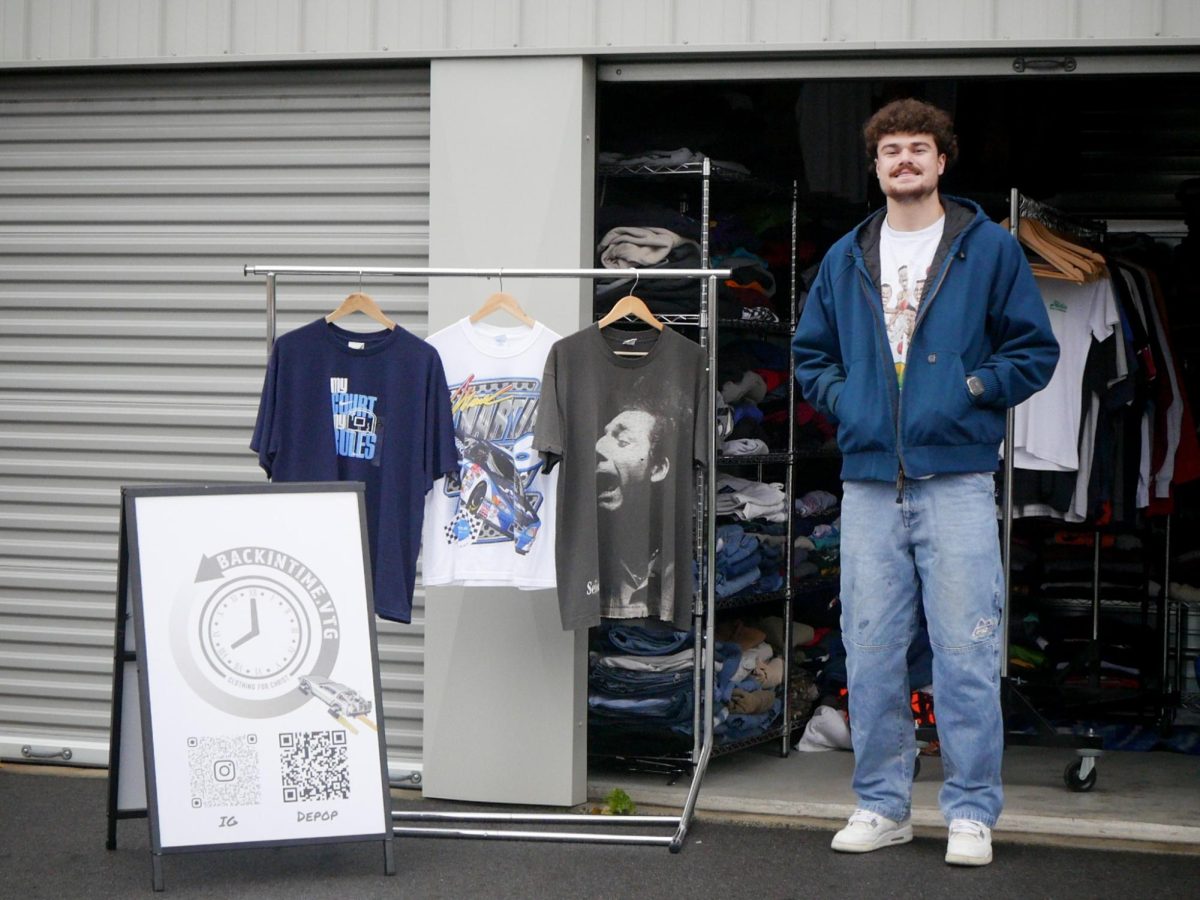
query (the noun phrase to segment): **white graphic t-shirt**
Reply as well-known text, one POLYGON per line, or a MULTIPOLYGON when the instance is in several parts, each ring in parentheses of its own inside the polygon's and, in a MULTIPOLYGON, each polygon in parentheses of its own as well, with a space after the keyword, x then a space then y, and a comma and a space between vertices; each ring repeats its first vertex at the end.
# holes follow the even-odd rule
POLYGON ((882 226, 880 246, 880 267, 881 290, 885 323, 899 382, 903 387, 903 375, 909 345, 917 317, 917 313, 931 274, 929 270, 943 233, 945 219, 944 215, 933 224, 917 231, 897 231, 890 226, 885 218, 882 226))
POLYGON ((423 581, 426 585, 513 586, 526 590, 556 587, 555 559, 556 471, 546 476, 540 455, 533 449, 533 435, 541 397, 543 372, 550 347, 561 337, 538 322, 534 326, 502 327, 462 319, 427 338, 441 356, 448 383, 460 472, 437 481, 427 495, 422 543, 423 581))
POLYGON ((1076 471, 1079 467, 1079 436, 1083 407, 1081 386, 1092 342, 1104 342, 1121 324, 1110 280, 1106 278, 1083 284, 1040 278, 1037 283, 1046 307, 1052 329, 1061 351, 1052 378, 1045 387, 1015 408, 1013 441, 1015 466, 1022 469, 1052 471, 1076 471))

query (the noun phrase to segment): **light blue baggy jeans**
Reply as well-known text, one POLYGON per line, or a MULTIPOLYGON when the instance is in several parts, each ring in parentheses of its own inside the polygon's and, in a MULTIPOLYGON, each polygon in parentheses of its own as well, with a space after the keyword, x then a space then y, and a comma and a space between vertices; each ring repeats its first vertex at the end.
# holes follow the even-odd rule
POLYGON ((893 483, 848 480, 844 485, 841 540, 841 624, 847 656, 850 722, 855 761, 853 784, 860 807, 901 822, 909 817, 916 746, 905 655, 918 627, 918 603, 923 603, 933 652, 934 709, 945 776, 938 803, 947 821, 963 817, 993 827, 1002 809, 1001 765, 1003 748, 1003 721, 999 691, 999 633, 1004 586, 992 473, 969 473, 906 481, 900 494, 893 483))

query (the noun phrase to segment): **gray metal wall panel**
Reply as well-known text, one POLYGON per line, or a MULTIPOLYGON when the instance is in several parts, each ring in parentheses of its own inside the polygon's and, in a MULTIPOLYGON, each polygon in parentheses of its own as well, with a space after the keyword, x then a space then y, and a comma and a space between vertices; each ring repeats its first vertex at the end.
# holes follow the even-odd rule
POLYGON ((718 49, 723 53, 755 52, 773 48, 852 52, 873 44, 919 49, 985 42, 1024 44, 1049 41, 1103 45, 1111 43, 1159 44, 1200 38, 1200 13, 1194 0, 273 0, 0 0, 0 63, 73 64, 101 61, 153 62, 255 60, 321 56, 331 58, 540 53, 620 54, 644 50, 688 55, 718 49))
MULTIPOLYGON (((243 264, 279 262, 339 265, 425 265, 428 258, 429 72, 421 68, 380 71, 236 71, 88 76, 4 76, 0 85, 0 755, 14 756, 23 743, 73 747, 75 762, 106 763, 120 485, 156 482, 256 482, 264 478, 249 447, 265 362, 265 286, 242 275, 243 264)), ((423 601, 418 596, 413 626, 380 624, 385 723, 393 756, 408 763, 421 759, 423 601)), ((279 279, 279 333, 326 313, 356 284, 279 279)), ((427 331, 426 285, 391 283, 368 287, 394 318, 420 336, 427 331)))

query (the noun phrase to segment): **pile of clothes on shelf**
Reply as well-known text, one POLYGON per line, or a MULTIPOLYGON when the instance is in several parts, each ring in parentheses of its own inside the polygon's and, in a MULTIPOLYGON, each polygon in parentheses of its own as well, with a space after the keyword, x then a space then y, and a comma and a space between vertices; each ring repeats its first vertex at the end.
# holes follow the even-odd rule
POLYGON ((786 522, 788 515, 788 502, 783 482, 761 482, 743 478, 722 472, 717 477, 717 489, 716 512, 718 516, 732 517, 743 522, 755 519, 776 523, 786 522))
MULTIPOLYGON (((692 748, 695 704, 694 681, 694 634, 664 626, 606 622, 591 631, 589 650, 588 700, 589 750, 595 754, 623 755, 665 755, 686 751, 692 748)), ((781 724, 785 690, 790 690, 792 722, 804 722, 819 694, 811 674, 795 661, 804 662, 804 652, 798 652, 792 664, 790 680, 784 668, 784 620, 776 615, 749 619, 722 619, 715 624, 713 723, 715 740, 719 746, 760 737, 781 724)), ((801 625, 792 642, 811 639, 813 632, 801 625)))
POLYGON ((785 587, 784 556, 787 539, 785 525, 760 522, 747 522, 740 524, 722 524, 717 527, 715 570, 715 591, 718 597, 727 598, 750 594, 757 595, 775 593, 785 587))
MULTIPOLYGON (((836 625, 810 626, 797 622, 793 626, 793 665, 808 675, 815 700, 811 716, 794 744, 801 751, 851 750, 852 719, 849 712, 845 649, 840 629, 836 625)), ((932 683, 933 654, 924 617, 920 614, 917 632, 907 651, 908 686, 915 725, 935 725, 932 683)), ((922 753, 931 755, 937 752, 936 742, 922 749, 922 753)))
POLYGON ((780 717, 783 706, 783 690, 788 691, 789 713, 793 729, 799 729, 807 721, 820 694, 813 677, 804 664, 806 657, 802 648, 813 639, 814 630, 800 623, 793 623, 790 673, 785 680, 785 622, 781 616, 768 616, 721 619, 716 624, 715 635, 719 644, 731 644, 742 650, 739 661, 727 652, 717 671, 717 716, 715 728, 718 744, 758 737, 781 724, 780 717))
POLYGON ((733 269, 733 275, 718 286, 718 297, 726 302, 721 313, 723 317, 745 321, 775 323, 792 321, 791 292, 788 287, 792 265, 790 202, 777 195, 742 204, 735 210, 721 208, 714 211, 710 233, 711 260, 712 266, 733 269))
POLYGON ((786 672, 782 653, 783 637, 783 620, 779 617, 768 617, 768 621, 758 620, 752 623, 737 619, 718 621, 715 627, 715 635, 721 658, 715 672, 714 734, 718 745, 743 741, 761 736, 779 723, 783 707, 783 696, 786 672))
POLYGON ((718 285, 718 297, 726 302, 721 306, 723 318, 735 318, 743 321, 779 324, 782 320, 774 299, 776 295, 776 283, 767 260, 739 245, 731 253, 716 255, 710 260, 712 268, 728 268, 732 270, 731 276, 718 285))
MULTIPOLYGON (((606 190, 596 211, 596 266, 614 270, 614 278, 595 281, 595 311, 605 313, 615 301, 634 290, 656 316, 699 313, 700 281, 682 278, 656 278, 637 281, 620 269, 677 269, 702 268, 701 230, 706 225, 709 229, 709 267, 732 269, 730 276, 718 282, 714 306, 719 318, 772 323, 791 322, 791 291, 776 289, 791 266, 791 204, 777 199, 744 204, 737 212, 726 209, 710 211, 708 224, 679 211, 689 205, 672 192, 670 200, 646 200, 656 194, 643 179, 634 179, 632 188, 620 179, 606 181, 606 190)), ((617 167, 646 176, 702 160, 702 155, 683 147, 676 150, 599 154, 601 166, 617 167)), ((733 162, 714 162, 714 179, 748 175, 745 167, 733 162)), ((701 182, 697 179, 693 186, 697 198, 701 182)))
POLYGON ((833 577, 840 573, 840 500, 830 492, 812 489, 794 502, 795 515, 792 527, 796 535, 793 542, 793 578, 797 585, 816 579, 833 577))
POLYGON ((592 630, 590 637, 588 687, 588 733, 591 752, 620 755, 643 753, 664 754, 691 749, 695 701, 694 684, 694 638, 692 633, 670 628, 628 624, 606 623, 592 630))
POLYGON ((725 455, 748 455, 786 449, 788 445, 788 392, 791 369, 788 349, 779 343, 737 335, 723 334, 718 353, 718 377, 722 385, 717 401, 719 418, 728 417, 732 424, 727 433, 722 435, 721 453, 725 455))

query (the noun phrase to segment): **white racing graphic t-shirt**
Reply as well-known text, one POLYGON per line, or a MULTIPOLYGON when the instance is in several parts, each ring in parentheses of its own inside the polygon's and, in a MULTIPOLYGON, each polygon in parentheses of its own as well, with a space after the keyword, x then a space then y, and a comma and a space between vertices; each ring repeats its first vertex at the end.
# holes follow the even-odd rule
POLYGON ((427 496, 422 544, 425 585, 512 586, 524 589, 555 588, 555 532, 557 472, 545 475, 540 455, 532 447, 547 354, 560 336, 538 322, 534 326, 502 327, 462 319, 426 339, 438 350, 447 376, 460 472, 437 481, 427 496))
POLYGON ((933 224, 917 231, 899 231, 892 229, 885 218, 882 227, 880 243, 880 274, 883 309, 888 338, 901 388, 908 349, 920 304, 928 287, 929 270, 943 233, 945 220, 944 214, 933 224))

